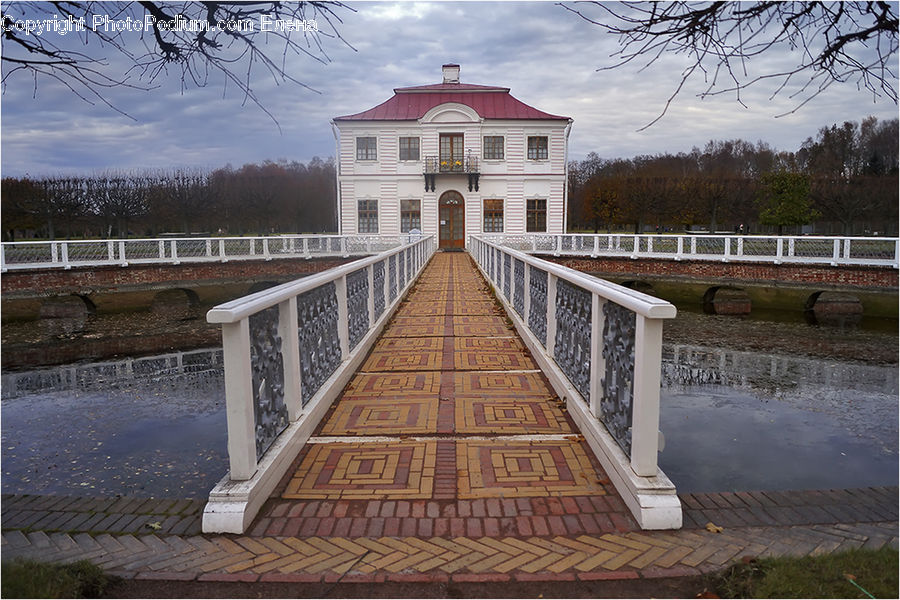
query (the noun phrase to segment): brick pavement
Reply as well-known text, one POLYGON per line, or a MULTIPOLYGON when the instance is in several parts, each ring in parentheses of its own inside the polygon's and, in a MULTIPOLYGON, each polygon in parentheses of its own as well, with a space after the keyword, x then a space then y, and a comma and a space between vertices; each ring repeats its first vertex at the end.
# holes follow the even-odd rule
POLYGON ((112 572, 134 578, 240 581, 503 581, 621 579, 695 574, 717 569, 742 556, 799 555, 898 544, 898 488, 790 492, 752 492, 681 495, 686 525, 681 531, 640 532, 566 414, 465 254, 437 254, 367 359, 246 535, 199 535, 200 501, 18 496, 2 497, 2 557, 32 556, 63 562, 87 557, 112 572), (704 529, 709 521, 725 528, 720 534, 704 529))

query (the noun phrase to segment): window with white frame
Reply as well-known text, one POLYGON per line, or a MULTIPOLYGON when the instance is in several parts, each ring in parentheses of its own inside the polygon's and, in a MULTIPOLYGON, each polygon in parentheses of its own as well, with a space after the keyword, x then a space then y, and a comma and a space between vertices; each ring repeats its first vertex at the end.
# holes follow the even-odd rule
POLYGON ((483 232, 488 233, 503 233, 503 216, 504 203, 502 199, 485 199, 483 202, 483 232))
POLYGON ((528 199, 526 209, 526 232, 546 232, 547 228, 547 199, 528 199))
POLYGON ((421 230, 421 200, 417 199, 401 199, 400 203, 401 211, 401 232, 406 233, 414 229, 421 230))
POLYGON ((377 138, 373 136, 371 137, 357 137, 356 142, 357 160, 371 160, 373 161, 377 159, 377 138))
POLYGON ((420 152, 420 139, 417 137, 399 137, 399 160, 404 161, 418 161, 420 152))
POLYGON ((483 141, 483 158, 486 160, 504 160, 504 136, 484 136, 483 141))
POLYGON ((548 157, 548 136, 529 136, 527 139, 527 158, 530 160, 546 160, 548 157))
POLYGON ((358 233, 363 234, 367 233, 378 234, 378 204, 377 200, 371 199, 358 200, 358 233))

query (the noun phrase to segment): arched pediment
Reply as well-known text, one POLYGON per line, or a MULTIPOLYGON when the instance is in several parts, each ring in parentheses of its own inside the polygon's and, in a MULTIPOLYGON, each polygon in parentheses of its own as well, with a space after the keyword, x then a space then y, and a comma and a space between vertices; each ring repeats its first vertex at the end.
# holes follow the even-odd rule
POLYGON ((467 122, 476 123, 482 120, 476 111, 470 107, 459 103, 447 102, 434 107, 427 112, 420 120, 421 123, 452 123, 467 122))

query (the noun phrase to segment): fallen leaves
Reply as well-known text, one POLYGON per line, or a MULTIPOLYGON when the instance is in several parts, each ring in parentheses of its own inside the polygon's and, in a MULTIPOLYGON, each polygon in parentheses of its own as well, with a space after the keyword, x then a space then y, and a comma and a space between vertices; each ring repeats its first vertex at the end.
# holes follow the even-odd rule
POLYGON ((718 526, 711 522, 708 522, 705 526, 706 530, 713 533, 719 533, 723 532, 724 528, 720 526, 718 526))

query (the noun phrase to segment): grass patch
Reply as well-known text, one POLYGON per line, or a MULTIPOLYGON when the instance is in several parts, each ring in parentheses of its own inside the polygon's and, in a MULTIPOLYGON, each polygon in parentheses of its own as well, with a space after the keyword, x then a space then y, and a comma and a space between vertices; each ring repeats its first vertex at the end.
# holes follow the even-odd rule
POLYGON ((33 560, 18 559, 2 563, 2 577, 0 583, 3 598, 99 598, 107 587, 115 579, 106 575, 100 568, 85 560, 67 564, 59 564, 45 563, 33 560))
POLYGON ((708 586, 723 598, 869 598, 865 591, 875 598, 897 598, 900 585, 898 566, 900 559, 897 549, 883 548, 879 550, 854 550, 842 553, 812 557, 756 559, 734 565, 712 576, 708 586))

